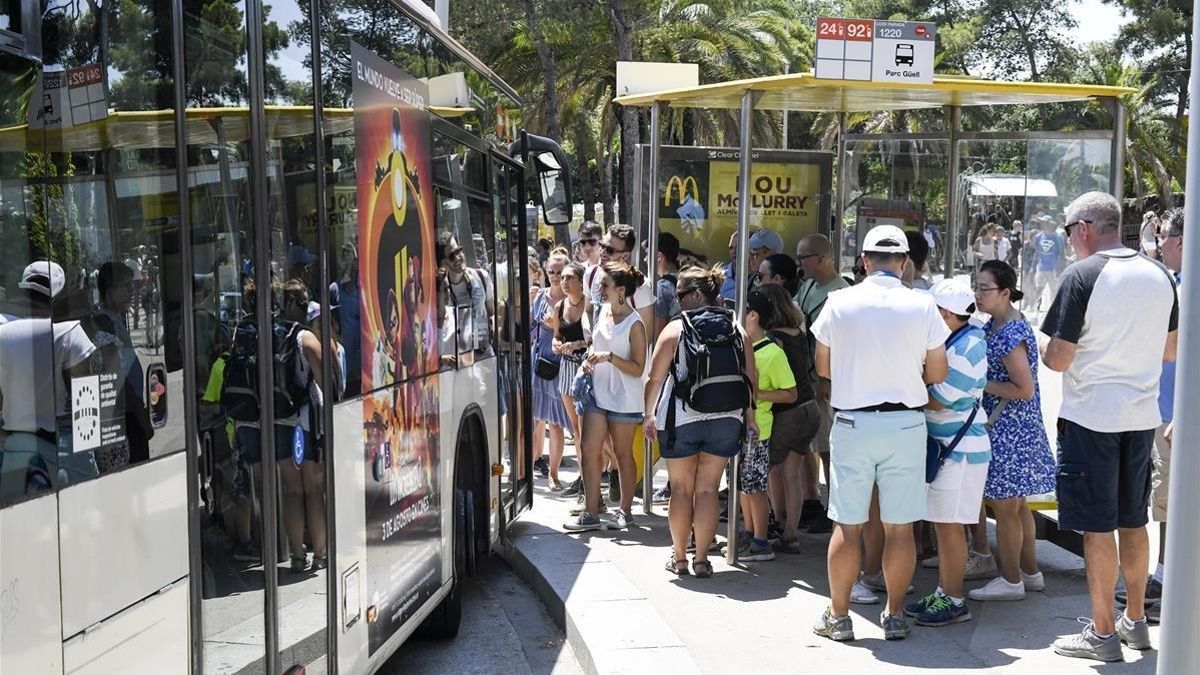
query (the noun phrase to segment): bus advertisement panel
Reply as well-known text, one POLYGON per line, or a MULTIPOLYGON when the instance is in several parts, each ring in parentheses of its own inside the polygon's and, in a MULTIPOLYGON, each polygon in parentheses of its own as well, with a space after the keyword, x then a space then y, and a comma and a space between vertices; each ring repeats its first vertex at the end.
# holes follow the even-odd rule
POLYGON ((366 488, 365 497, 367 533, 366 571, 370 652, 374 654, 441 585, 442 544, 440 498, 437 471, 439 449, 435 251, 435 229, 432 205, 431 122, 426 108, 427 86, 352 42, 352 60, 360 257, 362 367, 363 405, 366 488))

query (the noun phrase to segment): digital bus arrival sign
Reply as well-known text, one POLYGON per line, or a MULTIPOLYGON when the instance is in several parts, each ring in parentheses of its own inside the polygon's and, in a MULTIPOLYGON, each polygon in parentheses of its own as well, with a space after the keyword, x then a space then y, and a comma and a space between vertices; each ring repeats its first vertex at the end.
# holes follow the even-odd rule
POLYGON ((818 18, 816 34, 817 42, 815 76, 819 78, 866 81, 932 84, 936 36, 936 24, 929 22, 913 22, 865 19, 818 18))

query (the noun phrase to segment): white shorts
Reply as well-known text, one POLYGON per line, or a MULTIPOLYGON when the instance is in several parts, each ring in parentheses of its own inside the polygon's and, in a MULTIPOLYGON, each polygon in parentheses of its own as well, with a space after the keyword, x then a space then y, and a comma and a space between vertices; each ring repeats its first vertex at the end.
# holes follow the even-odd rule
POLYGON ((988 473, 988 462, 972 464, 965 460, 958 461, 947 461, 943 463, 933 483, 929 484, 927 490, 927 509, 926 520, 936 523, 952 523, 973 524, 978 522, 984 489, 988 473))

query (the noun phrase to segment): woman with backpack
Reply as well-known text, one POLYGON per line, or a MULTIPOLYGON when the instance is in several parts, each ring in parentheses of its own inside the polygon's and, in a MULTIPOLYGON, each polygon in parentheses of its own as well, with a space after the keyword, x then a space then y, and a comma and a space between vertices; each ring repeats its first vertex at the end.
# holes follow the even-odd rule
POLYGON ((662 457, 666 460, 670 485, 669 520, 673 549, 665 569, 676 575, 688 574, 686 555, 690 534, 695 533, 695 549, 691 570, 699 578, 711 577, 713 569, 707 555, 718 526, 718 487, 728 459, 740 451, 744 431, 757 433, 751 399, 757 379, 750 339, 736 322, 732 312, 721 307, 719 295, 725 272, 720 266, 709 270, 690 266, 680 272, 675 284, 682 315, 668 323, 660 334, 652 356, 649 380, 645 389, 643 429, 648 439, 659 439, 662 457), (714 347, 710 365, 738 368, 743 376, 740 391, 722 392, 738 409, 702 412, 685 401, 698 402, 702 380, 692 380, 689 363, 695 361, 702 326, 705 334, 731 338, 720 348, 714 347))
POLYGON ((538 292, 532 304, 531 315, 535 323, 530 338, 533 369, 533 441, 534 465, 549 482, 549 489, 554 493, 564 489, 557 476, 564 450, 564 429, 572 424, 558 389, 558 377, 562 364, 562 356, 553 350, 555 331, 555 306, 561 304, 565 297, 560 279, 568 260, 565 255, 555 254, 548 259, 545 271, 551 284, 538 292), (542 453, 547 424, 550 430, 550 453, 548 462, 542 453))
POLYGON ((762 293, 770 304, 772 311, 759 317, 767 336, 784 351, 796 383, 796 400, 790 403, 773 405, 773 428, 769 444, 769 465, 768 488, 771 506, 777 521, 782 524, 783 534, 776 550, 788 553, 800 553, 797 523, 802 516, 805 493, 802 473, 805 462, 812 462, 812 443, 821 425, 820 413, 815 398, 808 342, 804 326, 804 316, 787 289, 777 284, 762 284, 755 290, 762 293))
POLYGON ((583 410, 582 433, 582 456, 585 493, 585 509, 564 527, 576 531, 603 529, 609 526, 599 520, 601 472, 604 460, 604 440, 610 438, 612 451, 616 458, 621 486, 620 506, 615 512, 610 525, 618 529, 625 529, 633 522, 631 514, 637 469, 631 452, 636 425, 643 419, 643 375, 645 371, 648 342, 646 326, 630 301, 644 281, 643 273, 623 262, 613 261, 602 265, 601 290, 604 301, 593 329, 593 344, 580 369, 592 379, 592 400, 576 400, 583 410))

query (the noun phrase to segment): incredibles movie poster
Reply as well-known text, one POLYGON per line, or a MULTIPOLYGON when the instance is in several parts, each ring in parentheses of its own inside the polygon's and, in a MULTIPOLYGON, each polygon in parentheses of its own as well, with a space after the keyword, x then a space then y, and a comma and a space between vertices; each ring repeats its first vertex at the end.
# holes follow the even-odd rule
MULTIPOLYGON (((660 231, 672 233, 679 238, 681 247, 696 256, 696 261, 708 265, 729 260, 728 243, 730 235, 736 231, 739 196, 739 150, 732 148, 710 148, 661 146, 657 191, 660 231)), ((829 232, 832 178, 832 153, 813 151, 755 150, 753 156, 750 195, 751 199, 749 223, 751 229, 768 228, 780 234, 784 242, 784 253, 793 254, 800 238, 815 232, 829 232)), ((648 186, 650 170, 648 148, 642 147, 641 152, 643 187, 648 186)))
POLYGON ((427 86, 357 44, 351 43, 361 284, 363 412, 366 483, 366 613, 371 654, 377 651, 440 585, 442 560, 440 493, 437 477, 439 433, 437 376, 439 358, 436 321, 435 236, 433 205, 430 120, 426 108, 427 86))

